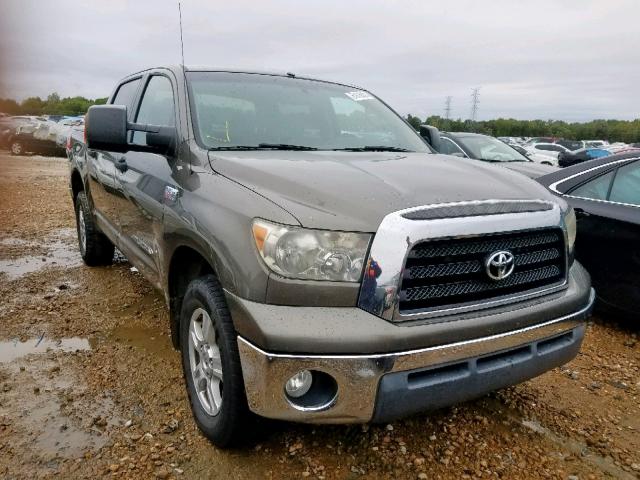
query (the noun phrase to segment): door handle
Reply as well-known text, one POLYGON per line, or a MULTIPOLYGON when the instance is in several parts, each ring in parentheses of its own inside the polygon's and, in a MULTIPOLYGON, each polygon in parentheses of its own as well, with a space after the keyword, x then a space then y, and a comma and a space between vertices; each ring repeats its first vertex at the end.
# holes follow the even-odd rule
POLYGON ((587 217, 591 216, 591 214, 583 209, 578 207, 574 207, 574 211, 576 215, 576 217, 580 218, 581 217, 587 217))
POLYGON ((128 170, 128 166, 125 157, 120 157, 116 162, 115 166, 119 171, 123 173, 127 171, 128 170))

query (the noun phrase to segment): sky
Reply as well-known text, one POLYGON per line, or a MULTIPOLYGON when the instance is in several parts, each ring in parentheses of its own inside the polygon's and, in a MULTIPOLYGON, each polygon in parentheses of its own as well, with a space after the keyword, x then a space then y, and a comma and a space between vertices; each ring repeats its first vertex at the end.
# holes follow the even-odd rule
MULTIPOLYGON (((640 0, 468 0, 424 1, 268 0, 182 0, 185 64, 287 72, 358 85, 375 93, 403 115, 409 113, 422 117, 444 114, 445 98, 452 95, 451 118, 470 118, 472 88, 480 87, 479 120, 501 117, 586 121, 597 118, 631 119, 640 117, 640 0)), ((62 97, 80 95, 91 98, 108 96, 119 78, 147 67, 181 63, 177 1, 155 0, 0 0, 0 96, 21 99, 58 92, 62 97)))

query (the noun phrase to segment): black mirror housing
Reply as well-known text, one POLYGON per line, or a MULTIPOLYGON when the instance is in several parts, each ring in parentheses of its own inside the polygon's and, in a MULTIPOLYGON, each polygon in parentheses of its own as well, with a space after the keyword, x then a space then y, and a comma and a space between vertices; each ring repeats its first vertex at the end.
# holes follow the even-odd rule
POLYGON ((127 135, 127 107, 120 105, 101 105, 90 107, 86 115, 85 123, 87 146, 90 149, 102 150, 118 152, 124 152, 128 150, 127 135))
POLYGON ((166 127, 162 126, 157 128, 157 132, 149 131, 146 134, 146 142, 148 147, 152 150, 162 154, 171 156, 175 155, 175 147, 177 132, 175 127, 166 127))
POLYGON ((419 133, 428 144, 438 152, 440 151, 440 137, 439 130, 435 127, 430 125, 422 124, 419 129, 419 133))

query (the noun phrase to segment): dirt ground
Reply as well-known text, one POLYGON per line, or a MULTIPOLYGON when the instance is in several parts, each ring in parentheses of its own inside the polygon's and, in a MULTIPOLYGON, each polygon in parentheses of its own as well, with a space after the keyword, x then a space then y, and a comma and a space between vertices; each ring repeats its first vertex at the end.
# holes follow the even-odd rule
POLYGON ((640 349, 637 326, 621 325, 595 318, 590 323, 581 354, 571 363, 524 384, 451 408, 384 426, 311 426, 266 421, 254 430, 246 448, 227 452, 216 449, 198 431, 189 412, 178 353, 172 350, 164 301, 122 257, 112 267, 91 269, 82 265, 77 249, 72 206, 67 188, 67 160, 41 157, 13 157, 0 153, 0 428, 0 478, 240 478, 400 479, 541 478, 582 479, 605 478, 640 478, 640 349))

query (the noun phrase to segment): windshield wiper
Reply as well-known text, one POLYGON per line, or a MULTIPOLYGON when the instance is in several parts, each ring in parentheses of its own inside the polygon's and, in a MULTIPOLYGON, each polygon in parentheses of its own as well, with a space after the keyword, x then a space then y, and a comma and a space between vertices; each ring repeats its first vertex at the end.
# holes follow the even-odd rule
POLYGON ((281 144, 261 143, 257 145, 234 145, 211 147, 209 150, 268 150, 295 150, 299 151, 304 150, 317 150, 316 147, 303 146, 299 145, 281 144))
POLYGON ((367 145, 369 146, 355 147, 351 147, 335 149, 333 150, 338 151, 344 151, 363 152, 373 151, 404 152, 410 152, 411 150, 399 147, 389 146, 373 146, 367 145))
POLYGON ((212 150, 216 151, 219 150, 258 150, 258 147, 256 146, 232 145, 234 146, 223 146, 213 147, 209 148, 210 152, 212 150))
POLYGON ((259 143, 258 148, 266 149, 285 150, 289 150, 306 151, 319 150, 315 147, 305 146, 301 145, 283 144, 259 143))
POLYGON ((517 162, 523 162, 527 160, 510 159, 506 160, 488 159, 481 158, 480 160, 491 163, 498 163, 517 162))

